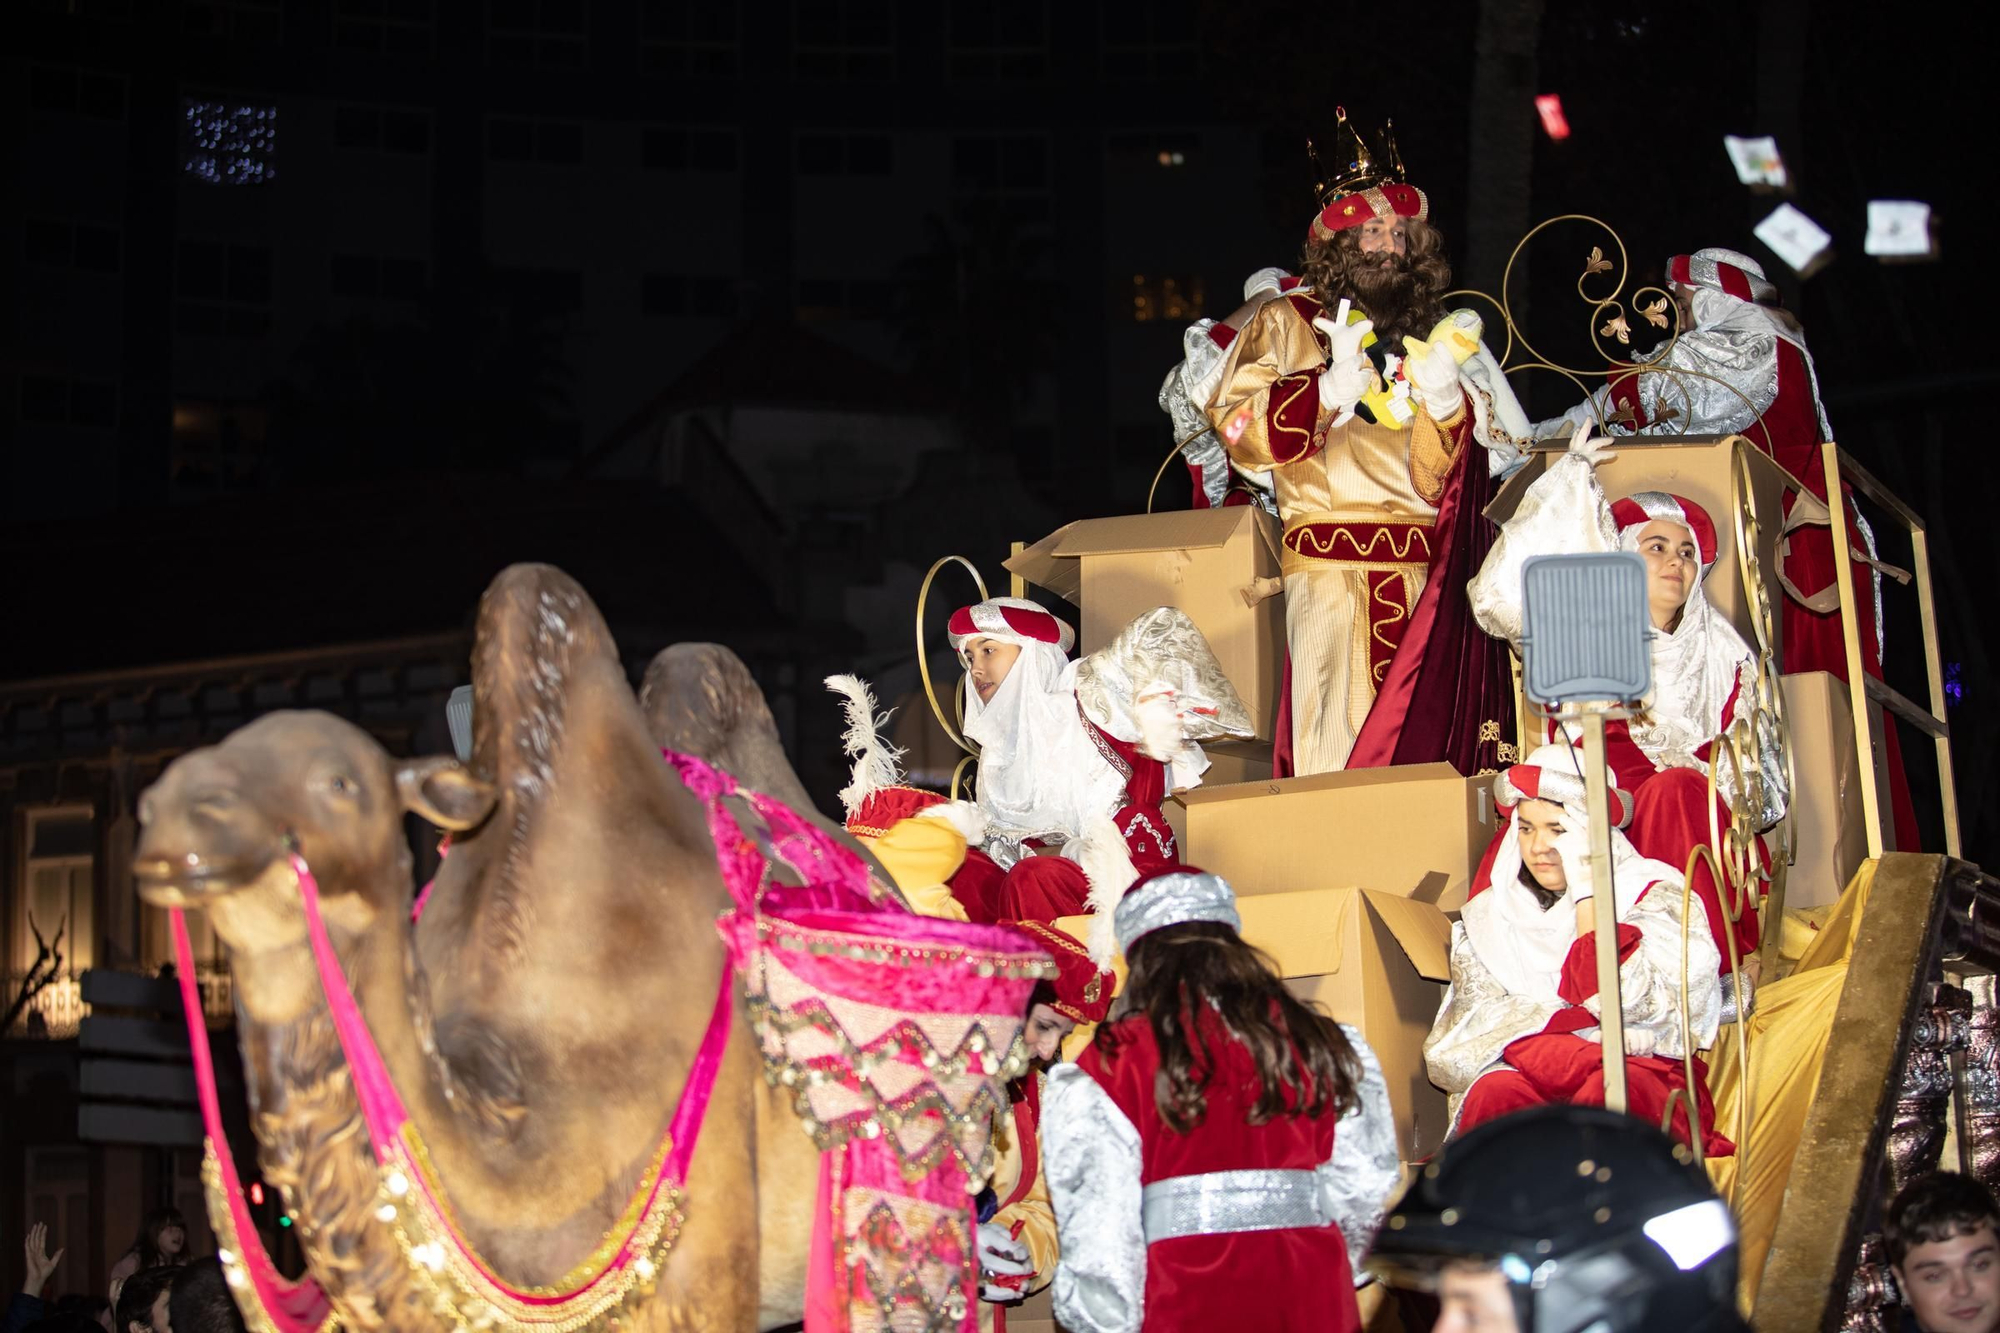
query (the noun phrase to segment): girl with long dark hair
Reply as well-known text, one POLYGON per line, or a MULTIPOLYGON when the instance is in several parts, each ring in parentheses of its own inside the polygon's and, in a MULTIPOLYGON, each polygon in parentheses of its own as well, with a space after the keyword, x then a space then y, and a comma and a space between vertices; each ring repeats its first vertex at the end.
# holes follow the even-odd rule
POLYGON ((1359 1328, 1351 1265, 1371 1239, 1399 1174, 1399 1155, 1382 1070, 1357 1030, 1336 1023, 1291 996, 1264 955, 1241 940, 1233 890, 1219 877, 1183 868, 1142 879, 1117 906, 1114 925, 1130 970, 1116 1012, 1075 1064, 1050 1071, 1043 1122, 1044 1164, 1057 1217, 1061 1254, 1053 1290, 1057 1318, 1074 1333, 1212 1329, 1345 1331, 1359 1328))
POLYGON ((185 1263, 188 1232, 184 1215, 175 1207, 169 1205, 156 1208, 148 1213, 132 1246, 113 1267, 110 1274, 110 1299, 115 1307, 123 1283, 136 1272, 157 1267, 177 1266, 185 1263))

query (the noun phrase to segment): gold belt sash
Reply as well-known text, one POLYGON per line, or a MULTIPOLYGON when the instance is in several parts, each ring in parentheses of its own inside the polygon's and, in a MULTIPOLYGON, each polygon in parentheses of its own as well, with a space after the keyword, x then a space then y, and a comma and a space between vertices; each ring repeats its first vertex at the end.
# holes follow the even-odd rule
POLYGON ((1430 564, 1432 522, 1373 522, 1338 519, 1330 517, 1299 520, 1288 526, 1283 536, 1282 572, 1288 574, 1332 564, 1375 570, 1399 569, 1412 565, 1430 564))

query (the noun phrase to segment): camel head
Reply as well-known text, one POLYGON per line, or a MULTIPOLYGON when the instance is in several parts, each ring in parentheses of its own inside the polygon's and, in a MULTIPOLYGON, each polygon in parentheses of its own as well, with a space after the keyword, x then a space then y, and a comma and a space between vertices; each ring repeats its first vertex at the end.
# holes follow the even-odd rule
POLYGON ((133 866, 142 897, 155 905, 208 909, 218 934, 241 961, 300 946, 307 931, 288 854, 296 849, 318 880, 329 927, 348 937, 365 931, 382 913, 406 911, 410 887, 410 856, 401 821, 412 810, 446 828, 466 829, 482 821, 493 806, 493 790, 447 758, 398 764, 364 731, 328 713, 289 711, 266 715, 231 734, 223 743, 181 756, 141 797, 138 810, 142 831, 133 866))

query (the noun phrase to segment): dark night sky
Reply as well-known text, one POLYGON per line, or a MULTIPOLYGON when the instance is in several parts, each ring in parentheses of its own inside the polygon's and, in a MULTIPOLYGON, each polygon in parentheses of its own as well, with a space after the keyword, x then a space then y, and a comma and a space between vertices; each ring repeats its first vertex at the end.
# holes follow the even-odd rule
MULTIPOLYGON (((0 539, 11 586, 0 677, 12 678, 456 627, 494 567, 523 555, 560 556, 621 620, 661 636, 824 626, 839 613, 709 580, 700 567, 726 523, 588 471, 610 427, 743 331, 801 323, 882 370, 878 394, 934 404, 1005 476, 946 469, 832 519, 818 507, 760 512, 825 586, 843 567, 930 561, 955 538, 990 568, 1024 523, 1136 510, 1170 438, 1150 394, 1177 354, 1181 319, 1131 325, 1125 275, 1174 266, 1205 281, 1204 312, 1221 316, 1250 269, 1293 262, 1308 203, 1301 141, 1343 101, 1367 124, 1393 114, 1404 153, 1449 237, 1479 203, 1466 190, 1476 7, 1193 3, 1091 7, 924 3, 771 4, 744 11, 642 0, 445 3, 333 0, 50 0, 8 7, 4 63, 14 105, 4 219, 9 449, 0 539), (220 196, 261 195, 254 240, 277 254, 278 283, 233 358, 290 340, 236 397, 261 412, 260 444, 240 474, 206 489, 166 479, 188 363, 187 284, 212 281, 229 307, 238 273, 191 277, 187 237, 220 196), (189 187, 175 168, 183 97, 274 102, 290 135, 296 102, 433 107, 431 169, 409 173, 385 154, 364 210, 325 188, 280 137, 278 182, 232 190, 189 187), (625 204, 596 147, 550 188, 497 197, 476 161, 482 116, 581 124, 590 144, 690 127, 669 151, 699 155, 713 130, 735 131, 730 168, 669 200, 625 204), (404 333, 302 306, 288 257, 421 213, 424 292, 404 333), (122 226, 115 369, 85 372, 69 364, 90 334, 45 262, 51 235, 85 268, 83 233, 48 227, 92 213, 122 226), (922 175, 924 144, 1029 129, 1049 139, 1018 233, 996 239, 966 221, 1014 205, 1006 156, 922 175), (648 230, 647 209, 674 244, 638 239, 649 317, 579 340, 596 302, 535 273, 581 263, 593 294, 619 266, 619 237, 648 230), (1242 161, 1200 163, 1185 194, 1132 210, 1117 145, 1249 145, 1242 161), (49 71, 116 71, 130 94, 94 160, 76 137, 49 71), (41 391, 61 380, 117 382, 116 428, 51 434, 41 391), (906 219, 914 212, 959 224, 972 297, 954 320, 933 307, 938 253, 906 219), (794 139, 829 125, 850 134, 838 208, 794 139), (1017 497, 1028 518, 985 512, 939 527, 953 484, 1017 497), (402 31, 375 18, 416 15, 417 55, 360 49, 402 31), (864 164, 879 131, 896 138, 896 172, 877 187, 864 164), (742 202, 736 225, 701 226, 708 190, 742 202)), ((1774 202, 1736 183, 1719 140, 1788 117, 1796 204, 1834 234, 1834 262, 1788 292, 1809 333, 1831 419, 1844 445, 1932 520, 1943 653, 1963 691, 1954 721, 1969 852, 2000 853, 1983 757, 2000 729, 1988 625, 1994 602, 1985 464, 1958 457, 1994 373, 1978 313, 1992 307, 1993 269, 1971 245, 1984 195, 1981 90, 1894 6, 1547 1, 1541 20, 1537 86, 1563 96, 1573 137, 1536 143, 1530 218, 1589 212, 1619 229, 1642 282, 1669 252, 1725 244, 1770 259, 1748 229, 1774 202), (1867 199, 1923 198, 1942 220, 1940 259, 1885 266, 1861 253, 1867 199), (1757 30, 1792 16, 1795 42, 1757 30)), ((1525 316, 1543 350, 1580 356, 1586 313, 1567 289, 1589 237, 1554 235, 1531 252, 1525 316)), ((734 342, 771 349, 768 370, 734 352, 738 383, 813 384, 782 335, 734 342)), ((1913 603, 1891 593, 1891 673, 1920 693, 1913 603)), ((350 268, 333 280, 387 288, 403 270, 350 268)), ((1567 386, 1526 383, 1531 409, 1560 410, 1567 386)), ((558 128, 523 151, 565 153, 558 128)), ((1492 290, 1498 273, 1461 272, 1461 283, 1492 290)), ((69 416, 98 420, 80 388, 69 416)))

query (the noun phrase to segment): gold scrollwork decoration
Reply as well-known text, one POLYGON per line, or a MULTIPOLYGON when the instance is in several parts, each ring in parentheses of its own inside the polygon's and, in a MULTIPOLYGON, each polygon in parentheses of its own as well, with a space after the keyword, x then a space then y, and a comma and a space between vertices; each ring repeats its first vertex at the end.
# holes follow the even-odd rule
MULTIPOLYGON (((1625 290, 1630 277, 1629 254, 1620 234, 1604 220, 1588 214, 1563 214, 1546 219, 1525 233, 1507 259, 1498 297, 1472 287, 1446 292, 1445 301, 1468 296, 1487 303, 1498 312, 1505 337, 1499 360, 1503 372, 1546 370, 1569 379, 1586 399, 1592 397, 1592 384, 1605 384, 1615 389, 1650 375, 1668 380, 1683 405, 1692 401, 1688 385, 1696 380, 1719 384, 1745 406, 1752 421, 1746 429, 1763 430, 1769 446, 1768 432, 1752 400, 1719 376, 1670 364, 1672 348, 1684 331, 1680 326, 1680 307, 1669 290, 1653 284, 1625 290), (1512 283, 1524 252, 1539 234, 1560 224, 1580 224, 1600 230, 1607 239, 1591 247, 1573 287, 1585 307, 1586 331, 1591 347, 1605 361, 1602 367, 1566 365, 1543 354, 1529 339, 1515 318, 1512 283), (1631 358, 1631 340, 1640 323, 1668 332, 1668 338, 1639 361, 1631 358)), ((1633 433, 1642 425, 1627 408, 1598 423, 1606 432, 1633 433)), ((1652 425, 1666 425, 1685 416, 1683 409, 1668 401, 1657 404, 1652 425)))
MULTIPOLYGON (((915 637, 921 680, 933 715, 949 739, 973 758, 978 755, 978 747, 966 739, 958 722, 962 720, 962 695, 954 693, 956 720, 947 718, 938 699, 933 678, 929 670, 925 629, 927 602, 934 579, 947 565, 956 564, 967 570, 978 590, 980 602, 989 598, 986 584, 976 566, 962 556, 948 555, 937 559, 927 572, 920 587, 915 616, 915 637)), ((953 777, 954 794, 964 765, 962 760, 953 777)))

